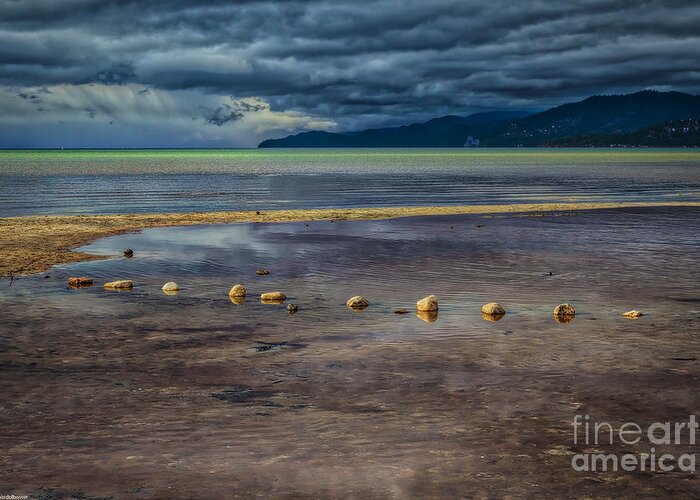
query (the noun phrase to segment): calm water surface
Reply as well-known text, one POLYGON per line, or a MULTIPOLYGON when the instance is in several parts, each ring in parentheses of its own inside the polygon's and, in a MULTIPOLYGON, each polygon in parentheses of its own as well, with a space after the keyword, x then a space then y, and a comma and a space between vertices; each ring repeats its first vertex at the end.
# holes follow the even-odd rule
POLYGON ((0 151, 0 215, 211 211, 226 210, 469 204, 574 201, 657 201, 700 200, 700 152, 695 150, 527 150, 507 149, 461 150, 457 149, 381 150, 250 150, 0 151))
MULTIPOLYGON (((103 239, 82 249, 111 259, 55 267, 43 275, 2 282, 3 321, 0 330, 3 448, 0 461, 7 491, 70 493, 94 497, 230 496, 235 493, 299 497, 354 497, 358 498, 635 496, 692 497, 700 486, 695 474, 585 474, 572 471, 569 457, 582 449, 572 444, 571 420, 578 413, 618 425, 622 422, 682 421, 698 409, 700 338, 700 209, 636 209, 531 217, 435 217, 359 222, 230 225, 156 229, 103 239), (415 301, 432 292, 440 297, 440 313, 428 323, 413 312, 415 301), (260 304, 259 292, 283 290, 301 310, 290 316, 283 305, 260 304), (552 319, 552 306, 566 300, 576 305, 577 319, 564 325, 552 319), (480 306, 493 300, 502 303, 509 312, 499 323, 482 320, 480 306), (104 291, 103 281, 129 278, 136 282, 132 292, 104 291), (366 296, 373 305, 361 313, 346 309, 345 300, 356 293, 366 296), (64 284, 69 275, 92 276, 97 285, 71 291, 64 284), (244 283, 250 292, 244 304, 233 304, 226 295, 234 283, 244 283), (159 287, 173 279, 183 288, 176 296, 165 296, 159 287), (630 321, 619 314, 635 307, 646 315, 630 321), (132 260, 119 257, 126 246, 135 250, 132 260), (270 269, 270 276, 255 276, 258 266, 270 269), (394 315, 396 307, 409 308, 410 315, 394 315)), ((643 443, 633 447, 599 446, 606 453, 647 453, 643 443)), ((657 451, 698 452, 695 445, 657 451)))

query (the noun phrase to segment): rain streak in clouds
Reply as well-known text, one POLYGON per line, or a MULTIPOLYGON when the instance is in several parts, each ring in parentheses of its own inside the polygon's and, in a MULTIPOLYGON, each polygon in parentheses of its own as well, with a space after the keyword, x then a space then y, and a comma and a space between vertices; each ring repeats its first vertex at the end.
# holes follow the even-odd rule
POLYGON ((697 93, 700 88, 700 4, 684 1, 630 1, 514 2, 510 0, 474 1, 276 1, 200 2, 184 0, 139 2, 95 0, 0 0, 0 147, 113 147, 254 146, 259 140, 311 129, 342 130, 401 124, 447 114, 462 114, 495 109, 539 109, 595 94, 632 92, 646 88, 697 93))

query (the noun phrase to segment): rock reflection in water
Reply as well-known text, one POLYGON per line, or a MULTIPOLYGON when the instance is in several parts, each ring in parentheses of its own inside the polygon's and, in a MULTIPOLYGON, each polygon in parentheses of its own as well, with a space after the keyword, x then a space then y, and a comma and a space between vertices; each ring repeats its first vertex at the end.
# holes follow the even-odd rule
POLYGON ((417 317, 424 321, 428 323, 432 323, 438 320, 438 311, 417 311, 416 313, 417 317))
POLYGON ((504 318, 505 317, 505 313, 497 314, 487 314, 489 313, 482 312, 482 318, 487 321, 493 322, 497 322, 504 318))

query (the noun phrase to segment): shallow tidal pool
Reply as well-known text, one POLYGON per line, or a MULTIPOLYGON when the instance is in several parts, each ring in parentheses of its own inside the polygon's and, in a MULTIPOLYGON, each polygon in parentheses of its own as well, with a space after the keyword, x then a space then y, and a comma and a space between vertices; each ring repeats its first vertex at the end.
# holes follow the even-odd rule
MULTIPOLYGON (((250 492, 264 495, 386 497, 544 495, 693 495, 700 487, 697 475, 683 472, 576 472, 570 457, 597 447, 573 442, 572 422, 577 414, 612 423, 680 421, 697 412, 700 341, 700 208, 655 208, 530 215, 424 217, 380 221, 218 225, 152 229, 103 239, 81 249, 109 259, 54 267, 48 273, 1 282, 0 366, 3 378, 2 405, 3 451, 0 455, 4 487, 33 494, 160 497, 173 493, 202 497, 250 492), (283 290, 300 311, 288 315, 285 305, 261 304, 260 292, 283 290), (419 317, 414 302, 430 293, 439 296, 440 309, 436 317, 419 317), (501 303, 508 312, 500 322, 484 321, 479 310, 486 302, 501 303), (570 323, 555 322, 551 310, 562 301, 575 304, 577 315, 570 323), (133 291, 104 291, 103 281, 134 279, 133 291), (241 305, 228 300, 228 291, 236 282, 245 285, 249 295, 241 305), (96 286, 77 289, 66 288, 68 276, 92 276, 96 286), (360 313, 345 307, 345 300, 360 293, 372 304, 360 313), (167 281, 177 281, 182 291, 166 296, 159 288, 167 281), (645 314, 635 321, 620 314, 636 308, 645 314), (134 249, 133 259, 120 257, 124 248, 134 249), (268 268, 271 275, 257 276, 256 268, 268 268), (396 308, 407 308, 410 314, 393 314, 396 308)), ((597 445, 604 453, 645 452, 645 443, 630 445, 597 445)), ((690 444, 682 452, 698 452, 690 444)))

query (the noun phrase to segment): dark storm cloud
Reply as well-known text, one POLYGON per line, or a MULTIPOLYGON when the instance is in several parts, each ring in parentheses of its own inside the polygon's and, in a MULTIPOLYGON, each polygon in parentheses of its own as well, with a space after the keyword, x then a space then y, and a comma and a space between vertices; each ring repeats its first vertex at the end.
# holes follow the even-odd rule
MULTIPOLYGON (((461 113, 498 108, 540 108, 598 93, 630 92, 654 86, 698 93, 700 86, 700 4, 686 1, 532 1, 388 0, 341 2, 329 0, 305 1, 200 1, 0 0, 0 84, 15 89, 92 83, 111 85, 132 84, 168 92, 188 91, 185 98, 213 95, 238 99, 259 97, 279 112, 295 112, 336 121, 343 128, 420 120, 446 113, 461 113)), ((201 108, 205 123, 220 126, 236 122, 253 110, 196 104, 183 109, 201 108)))
POLYGON ((107 84, 123 84, 135 80, 135 67, 133 62, 123 62, 114 64, 108 68, 101 70, 91 77, 86 79, 85 83, 96 82, 107 84))
POLYGON ((213 125, 220 126, 232 121, 236 121, 242 119, 246 113, 257 111, 265 109, 265 106, 258 103, 240 102, 233 102, 231 103, 224 103, 212 110, 206 108, 202 108, 205 113, 204 117, 206 122, 213 125))

